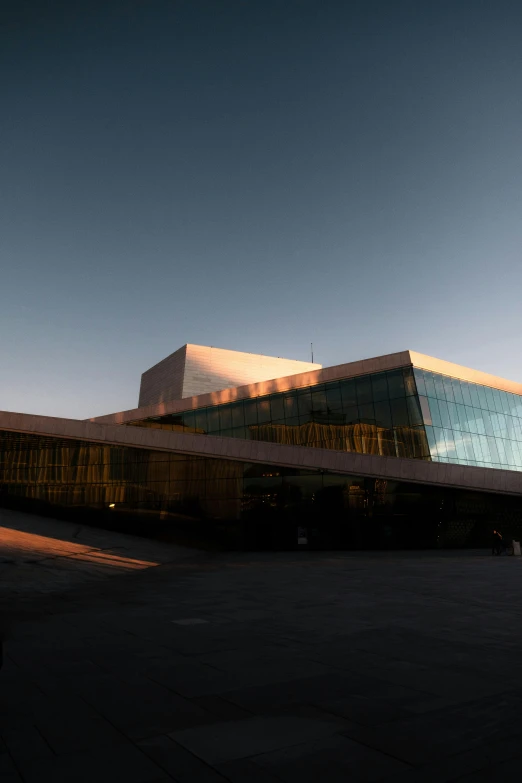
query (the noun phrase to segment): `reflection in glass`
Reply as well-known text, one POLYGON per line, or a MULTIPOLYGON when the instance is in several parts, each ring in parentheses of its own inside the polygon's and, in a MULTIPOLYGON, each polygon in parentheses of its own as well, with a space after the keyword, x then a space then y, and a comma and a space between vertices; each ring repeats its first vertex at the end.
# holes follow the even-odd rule
MULTIPOLYGON (((507 498, 462 492, 396 481, 324 473, 271 465, 263 465, 166 453, 4 432, 0 434, 0 481, 3 505, 135 532, 165 535, 171 540, 192 538, 205 544, 221 537, 227 548, 296 548, 297 528, 306 527, 310 541, 324 549, 441 546, 440 534, 462 545, 461 528, 469 535, 470 519, 484 518, 484 525, 478 529, 488 531, 492 514, 502 509, 507 522, 517 507, 507 498)), ((446 456, 443 434, 427 425, 427 442, 435 460, 446 456)), ((352 434, 355 438, 372 439, 376 431, 362 428, 352 434)), ((406 428, 402 442, 400 431, 394 432, 398 442, 406 446, 414 430, 406 428)), ((455 457, 463 464, 473 463, 476 453, 468 450, 465 439, 466 458, 455 457)), ((478 538, 469 537, 466 542, 476 547, 478 538)), ((117 568, 117 556, 111 564, 117 568)))
POLYGON ((393 425, 392 421, 390 404, 388 400, 382 400, 374 403, 374 413, 377 426, 389 429, 391 429, 393 425))
POLYGON ((357 401, 355 385, 355 379, 349 379, 340 382, 340 387, 342 398, 343 403, 343 407, 347 407, 357 405, 357 401))
POLYGON ((374 402, 384 401, 388 399, 388 387, 387 382, 386 373, 379 373, 371 376, 372 386, 372 392, 374 402))
POLYGON ((326 400, 328 413, 342 413, 343 408, 340 385, 334 382, 330 384, 326 384, 326 400))
POLYGON ((460 464, 472 464, 519 470, 522 451, 522 397, 506 392, 419 369, 406 368, 372 374, 264 396, 131 423, 134 425, 227 436, 391 456, 407 455, 425 459, 442 459, 460 464), (427 441, 423 426, 433 426, 432 443, 427 441), (468 436, 488 436, 476 439, 468 436))
POLYGON ((416 368, 414 368, 414 373, 417 389, 418 394, 423 396, 427 396, 428 394, 425 383, 425 375, 424 371, 416 368))
POLYGON ((406 427, 409 425, 409 421, 407 405, 405 398, 394 398, 390 402, 392 413, 392 418, 394 427, 406 427))
MULTIPOLYGON (((442 395, 439 391, 438 395, 437 395, 439 399, 445 399, 449 402, 455 402, 454 389, 454 380, 450 378, 442 377, 441 375, 440 380, 442 385, 443 393, 442 395)), ((438 383, 436 381, 436 388, 439 389, 438 383)))
POLYGON ((471 398, 472 404, 474 408, 481 408, 479 395, 478 392, 478 388, 476 384, 469 384, 468 387, 471 398))
POLYGON ((300 423, 306 422, 311 419, 311 409, 312 411, 311 394, 310 389, 300 389, 297 393, 297 398, 298 408, 300 423))
POLYGON ((373 402, 372 387, 371 380, 369 376, 364 376, 356 379, 356 387, 357 401, 359 405, 362 405, 373 402))
POLYGON ((252 425, 257 425, 257 400, 255 399, 244 400, 244 410, 245 424, 248 428, 252 425))
POLYGON ((398 398, 403 398, 405 395, 405 390, 404 379, 402 370, 394 370, 387 373, 389 396, 391 400, 398 398))
POLYGON ((326 393, 323 388, 318 388, 316 389, 312 387, 311 398, 311 412, 315 421, 319 417, 323 417, 327 416, 328 408, 326 397, 326 393))
POLYGON ((361 422, 372 423, 375 421, 375 417, 374 406, 372 402, 367 404, 360 404, 358 407, 359 415, 359 419, 361 422))
POLYGON ((432 425, 432 420, 431 413, 429 405, 429 401, 427 397, 421 395, 419 398, 422 414, 424 424, 428 425, 432 425))
POLYGON ((451 428, 451 421, 449 411, 449 405, 446 401, 440 400, 438 401, 441 423, 442 428, 451 428))
POLYGON ((270 401, 267 399, 257 398, 257 408, 258 424, 262 424, 267 423, 271 421, 271 416, 270 401))
POLYGON ((208 408, 207 414, 208 432, 215 434, 219 433, 220 426, 219 413, 219 408, 208 408))
POLYGON ((439 409, 439 404, 437 399, 430 397, 428 400, 430 413, 430 417, 434 427, 442 427, 442 423, 440 414, 439 409))
POLYGON ((403 372, 404 384, 406 396, 416 395, 417 393, 416 385, 413 370, 411 367, 404 367, 403 372))
POLYGON ((427 396, 431 398, 436 398, 437 394, 435 384, 433 373, 424 372, 426 391, 427 396))
POLYGON ((471 397, 470 388, 468 383, 461 381, 460 383, 463 399, 464 404, 467 406, 472 406, 473 404, 471 397))
POLYGON ((460 381, 456 379, 452 379, 452 385, 454 398, 456 403, 462 405, 464 404, 464 400, 460 381))
POLYGON ((231 426, 235 429, 244 427, 244 409, 243 402, 239 401, 231 405, 231 426))
POLYGON ((442 400, 446 399, 449 401, 454 401, 451 384, 451 379, 446 379, 442 376, 435 373, 433 375, 435 387, 435 395, 437 398, 442 400), (445 381, 448 389, 448 396, 446 395, 446 391, 444 383, 445 381))
POLYGON ((416 396, 410 396, 406 398, 409 418, 409 421, 412 426, 421 426, 423 423, 423 419, 418 399, 416 396))
POLYGON ((287 424, 292 426, 299 424, 299 415, 297 401, 297 396, 295 392, 288 392, 283 397, 284 402, 285 420, 287 424))
POLYGON ((219 406, 219 429, 220 433, 232 429, 232 413, 231 406, 219 406))

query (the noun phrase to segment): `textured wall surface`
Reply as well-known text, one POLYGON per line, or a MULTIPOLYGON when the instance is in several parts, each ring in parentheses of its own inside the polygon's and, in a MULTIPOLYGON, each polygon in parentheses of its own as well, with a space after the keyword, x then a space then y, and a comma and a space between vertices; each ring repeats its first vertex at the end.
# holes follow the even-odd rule
POLYGON ((140 407, 183 398, 183 385, 187 346, 185 345, 143 373, 141 379, 139 402, 140 407))
POLYGON ((139 407, 158 404, 276 378, 319 369, 321 365, 312 363, 222 349, 213 347, 187 344, 142 374, 139 402, 139 407))
POLYGON ((320 369, 322 365, 306 362, 204 346, 188 344, 187 349, 183 389, 183 398, 195 396, 220 390, 307 371, 320 369))

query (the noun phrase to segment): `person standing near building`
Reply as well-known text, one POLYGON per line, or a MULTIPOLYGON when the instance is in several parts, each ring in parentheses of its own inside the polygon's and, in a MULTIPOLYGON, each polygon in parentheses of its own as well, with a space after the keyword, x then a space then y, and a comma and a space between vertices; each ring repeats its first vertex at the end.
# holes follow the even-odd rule
POLYGON ((492 539, 492 554, 500 555, 502 550, 502 536, 500 532, 496 530, 493 530, 492 539))

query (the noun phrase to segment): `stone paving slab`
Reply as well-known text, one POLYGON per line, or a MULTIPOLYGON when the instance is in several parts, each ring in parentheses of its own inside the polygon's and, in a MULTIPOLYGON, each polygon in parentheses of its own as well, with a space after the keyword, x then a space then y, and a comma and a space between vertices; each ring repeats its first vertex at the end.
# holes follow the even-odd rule
POLYGON ((3 542, 12 542, 3 557, 17 562, 0 564, 0 621, 10 618, 4 666, 0 673, 0 781, 23 783, 126 780, 130 783, 228 783, 286 781, 381 781, 385 783, 439 783, 519 780, 522 767, 522 560, 479 553, 262 553, 208 554, 125 536, 0 511, 0 561, 3 542))
POLYGON ((308 783, 321 780, 325 775, 330 783, 344 783, 349 780, 362 778, 369 781, 382 779, 391 774, 399 775, 408 771, 408 765, 390 756, 339 735, 313 741, 256 756, 253 760, 256 765, 273 772, 277 779, 290 783, 297 780, 308 783))
POLYGON ((0 598, 28 596, 67 591, 72 587, 137 570, 144 570, 168 562, 187 560, 201 554, 195 550, 115 533, 0 508, 0 598))
POLYGON ((318 720, 289 716, 274 716, 252 717, 245 720, 206 725, 200 727, 172 733, 170 736, 194 755, 213 766, 228 761, 256 756, 275 750, 302 743, 308 743, 319 738, 336 734, 345 724, 326 714, 323 720, 318 720))
POLYGON ((0 780, 4 783, 24 783, 12 759, 8 753, 6 752, 0 754, 0 780))
POLYGON ((165 735, 159 735, 139 742, 138 747, 146 754, 163 770, 179 783, 192 783, 196 781, 200 783, 224 783, 228 778, 223 776, 219 771, 209 765, 165 735))
POLYGON ((43 781, 55 783, 93 783, 114 783, 114 781, 124 781, 128 783, 167 783, 173 779, 165 773, 135 746, 128 744, 105 749, 93 749, 87 752, 62 755, 50 759, 22 762, 19 766, 21 778, 26 783, 39 783, 43 781))

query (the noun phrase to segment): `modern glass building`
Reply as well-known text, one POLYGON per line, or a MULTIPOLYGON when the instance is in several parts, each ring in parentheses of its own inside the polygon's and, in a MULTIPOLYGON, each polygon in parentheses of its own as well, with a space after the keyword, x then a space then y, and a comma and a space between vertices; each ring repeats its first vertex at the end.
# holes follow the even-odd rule
MULTIPOLYGON (((85 421, 56 419, 0 412, 0 504, 194 544, 240 548, 408 548, 488 545, 492 527, 499 527, 506 537, 522 536, 522 385, 409 351, 229 388, 221 370, 222 389, 85 421)), ((153 392, 161 399, 161 387, 153 392)))

